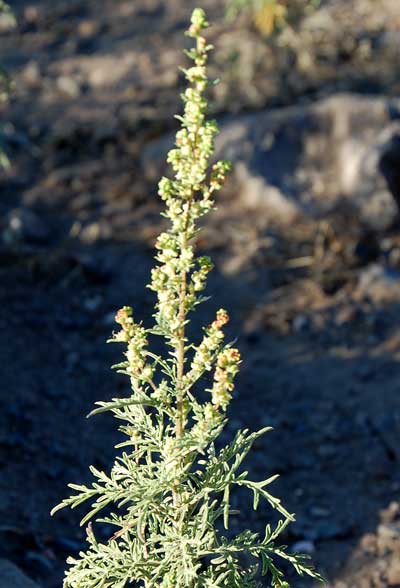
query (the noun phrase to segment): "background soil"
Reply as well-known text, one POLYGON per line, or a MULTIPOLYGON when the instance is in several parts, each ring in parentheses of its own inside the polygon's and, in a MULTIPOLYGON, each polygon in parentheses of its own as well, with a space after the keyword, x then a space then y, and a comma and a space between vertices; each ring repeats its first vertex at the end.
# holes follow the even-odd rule
MULTIPOLYGON (((109 370, 119 351, 107 343, 116 309, 128 303, 145 322, 151 318, 153 299, 144 285, 149 281, 154 239, 161 227, 155 185, 158 162, 142 157, 147 145, 175 129, 173 114, 179 111, 183 34, 193 1, 104 0, 100 3, 87 0, 16 0, 11 3, 18 19, 18 30, 2 29, 0 58, 16 82, 11 101, 4 115, 4 141, 13 167, 1 176, 0 315, 1 404, 0 419, 0 553, 20 566, 44 588, 60 588, 65 556, 84 546, 84 532, 78 528, 79 514, 64 511, 51 520, 48 511, 66 495, 65 483, 89 480, 87 465, 107 468, 118 436, 111 418, 84 419, 94 401, 128 393, 126 383, 109 370)), ((237 341, 245 360, 226 438, 239 426, 253 428, 271 424, 276 429, 259 444, 247 464, 255 477, 281 473, 274 491, 297 516, 285 539, 293 548, 308 551, 331 585, 337 588, 381 588, 400 585, 399 444, 400 423, 399 376, 400 236, 395 226, 379 230, 368 228, 343 205, 319 218, 302 216, 288 225, 271 220, 264 211, 245 207, 233 184, 229 184, 198 245, 213 256, 217 266, 208 288, 213 299, 200 311, 194 326, 207 323, 217 307, 226 306, 233 318, 230 333, 237 341)), ((267 44, 245 17, 231 24, 223 20, 223 7, 215 0, 202 1, 213 24, 210 34, 216 47, 211 72, 222 81, 213 91, 213 114, 222 121, 239 113, 306 103, 342 90, 395 97, 399 90, 399 43, 400 9, 397 0, 354 0, 325 2, 315 15, 267 44)), ((241 501, 238 527, 250 521, 262 531, 263 518, 241 501)), ((306 580, 294 579, 295 588, 310 586, 306 580)))

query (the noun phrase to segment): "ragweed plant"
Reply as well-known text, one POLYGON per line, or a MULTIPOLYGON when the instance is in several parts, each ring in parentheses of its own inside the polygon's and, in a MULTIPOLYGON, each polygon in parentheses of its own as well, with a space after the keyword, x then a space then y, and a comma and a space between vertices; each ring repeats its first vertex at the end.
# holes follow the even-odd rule
POLYGON ((195 257, 193 242, 198 230, 197 221, 213 209, 215 196, 223 184, 230 165, 223 160, 209 166, 217 127, 215 122, 206 120, 207 102, 204 95, 208 85, 206 66, 210 46, 202 34, 207 25, 203 10, 195 9, 187 35, 195 40, 195 47, 186 52, 193 65, 184 71, 189 86, 183 94, 184 114, 178 117, 182 128, 177 132, 175 146, 167 156, 175 175, 172 179, 165 177, 159 182, 159 194, 165 205, 170 228, 157 239, 157 260, 149 287, 157 296, 154 326, 148 328, 137 321, 130 307, 120 309, 115 317, 119 328, 110 341, 125 344, 124 361, 115 367, 130 378, 131 395, 99 403, 91 415, 110 410, 122 424, 120 429, 127 439, 117 447, 122 448, 109 474, 91 467, 95 480, 91 486, 69 485, 76 492, 55 508, 54 512, 66 506, 73 508, 88 500, 92 505, 81 525, 103 512, 99 520, 110 525, 109 539, 100 541, 90 523, 87 528, 88 548, 77 557, 70 557, 64 588, 121 588, 132 586, 175 588, 251 588, 256 586, 258 574, 257 560, 261 561, 261 573, 269 576, 273 587, 288 587, 278 563, 279 558, 289 561, 299 573, 319 578, 302 556, 290 553, 275 542, 293 517, 267 489, 276 476, 257 483, 240 467, 252 444, 270 428, 254 432, 239 430, 231 443, 218 450, 215 443, 227 421, 226 412, 234 391, 234 381, 240 365, 240 352, 224 340, 223 328, 229 320, 226 310, 219 310, 199 343, 190 343, 187 336, 188 315, 204 299, 202 295, 212 264, 208 257, 195 257), (229 497, 236 487, 246 488, 253 494, 255 510, 263 499, 281 515, 276 527, 267 524, 262 537, 248 529, 233 537, 227 532, 233 513, 229 497), (164 358, 149 350, 150 337, 160 337, 169 351, 164 358), (208 377, 205 400, 200 401, 198 393, 199 381, 208 377))

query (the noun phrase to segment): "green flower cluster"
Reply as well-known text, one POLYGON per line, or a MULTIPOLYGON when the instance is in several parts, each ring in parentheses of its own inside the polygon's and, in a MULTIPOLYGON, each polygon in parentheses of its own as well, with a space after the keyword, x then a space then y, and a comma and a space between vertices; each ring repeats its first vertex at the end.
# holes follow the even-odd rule
POLYGON ((216 318, 210 326, 206 329, 206 333, 203 340, 197 348, 191 364, 191 370, 187 375, 188 383, 193 383, 202 375, 205 370, 211 370, 215 357, 215 352, 219 349, 224 338, 222 327, 226 325, 229 321, 229 317, 226 311, 221 308, 217 313, 216 318))
POLYGON ((206 68, 207 54, 212 48, 201 34, 207 23, 203 12, 199 10, 193 12, 192 23, 187 34, 196 40, 196 47, 186 53, 194 62, 194 66, 184 71, 186 78, 191 85, 183 94, 184 110, 183 116, 178 116, 182 126, 176 135, 175 146, 169 153, 167 159, 174 172, 174 180, 164 177, 159 181, 159 194, 166 205, 165 215, 171 222, 170 231, 160 234, 155 247, 160 251, 156 259, 160 262, 159 266, 153 269, 150 288, 156 292, 158 297, 158 313, 155 318, 162 329, 168 328, 171 339, 176 344, 175 338, 183 328, 183 308, 185 313, 191 310, 198 303, 197 293, 204 289, 207 276, 213 267, 209 258, 203 257, 196 261, 190 241, 197 234, 196 221, 214 207, 213 194, 222 188, 230 167, 229 162, 221 161, 215 164, 209 174, 209 160, 214 150, 214 138, 218 131, 215 121, 206 121, 207 101, 203 96, 208 84, 206 68), (189 278, 185 285, 185 297, 182 301, 182 276, 189 278))
POLYGON ((206 68, 207 56, 210 48, 202 34, 207 25, 203 10, 195 9, 188 34, 197 44, 187 54, 194 63, 185 73, 190 86, 183 96, 184 110, 174 149, 167 156, 174 173, 173 179, 162 178, 158 191, 165 205, 170 228, 157 239, 156 266, 153 270, 150 287, 157 295, 153 326, 149 328, 135 322, 131 307, 123 307, 115 317, 120 329, 110 341, 126 344, 125 360, 115 367, 130 378, 131 390, 129 396, 98 403, 92 414, 109 411, 123 424, 118 428, 126 436, 109 474, 91 467, 95 480, 91 486, 69 485, 76 492, 52 511, 66 506, 75 507, 88 500, 91 507, 82 524, 103 513, 98 520, 109 525, 109 537, 101 541, 96 537, 96 527, 88 526, 88 548, 70 559, 63 588, 126 588, 134 586, 148 588, 256 588, 259 574, 269 574, 273 587, 284 588, 287 584, 275 560, 284 558, 300 573, 319 578, 301 555, 295 555, 276 545, 277 537, 294 517, 266 489, 276 476, 257 483, 250 480, 240 466, 254 443, 269 428, 253 433, 240 430, 228 445, 217 450, 218 437, 227 422, 226 413, 234 391, 234 380, 240 365, 240 352, 224 342, 223 327, 230 321, 227 312, 221 309, 198 343, 189 343, 186 331, 190 313, 200 302, 212 264, 208 257, 195 258, 194 241, 198 231, 197 221, 214 207, 213 194, 221 189, 230 165, 224 161, 210 165, 217 125, 206 120, 207 103, 204 96, 208 83, 206 68), (223 534, 235 512, 231 507, 230 493, 239 487, 247 488, 253 495, 255 510, 262 497, 279 513, 280 520, 274 529, 267 524, 263 537, 246 530, 232 538, 223 534), (150 352, 149 343, 153 337, 160 337, 168 350, 166 357, 150 352), (198 392, 203 378, 209 396, 201 402, 198 392))
POLYGON ((121 326, 121 331, 116 332, 110 342, 123 342, 127 343, 127 350, 125 354, 128 361, 118 365, 118 367, 124 367, 129 375, 133 378, 138 380, 147 381, 153 376, 153 370, 152 366, 146 363, 146 353, 144 351, 148 344, 147 335, 147 330, 134 322, 132 309, 126 306, 119 310, 115 318, 116 322, 121 326))
POLYGON ((225 410, 232 398, 232 392, 234 389, 234 379, 239 369, 240 355, 239 351, 234 348, 229 348, 223 350, 218 356, 217 361, 217 365, 214 376, 214 381, 212 389, 212 401, 215 406, 224 408, 225 410))

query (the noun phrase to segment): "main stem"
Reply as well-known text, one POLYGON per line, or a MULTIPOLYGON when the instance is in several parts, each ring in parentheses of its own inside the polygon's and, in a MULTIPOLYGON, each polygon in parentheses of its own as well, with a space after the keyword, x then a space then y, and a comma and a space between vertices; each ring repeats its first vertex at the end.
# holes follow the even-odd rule
MULTIPOLYGON (((176 352, 177 362, 176 385, 177 400, 176 401, 176 413, 175 436, 178 442, 182 437, 185 426, 184 391, 184 375, 185 353, 185 326, 187 310, 186 308, 187 288, 187 272, 182 269, 179 297, 178 320, 180 326, 177 335, 177 347, 176 352)), ((187 201, 187 206, 185 222, 181 243, 181 254, 185 251, 188 245, 188 232, 190 224, 191 206, 195 195, 192 187, 191 193, 187 201)), ((195 129, 192 147, 192 153, 194 162, 198 156, 197 141, 198 137, 199 127, 195 129)), ((175 505, 179 505, 179 491, 175 488, 173 491, 173 497, 175 505)), ((202 46, 206 41, 202 38, 197 38, 197 50, 200 51, 202 46)), ((200 65, 200 61, 196 60, 196 65, 200 65)))
MULTIPOLYGON (((177 415, 175 431, 177 440, 181 438, 184 430, 184 421, 183 382, 185 355, 185 330, 186 308, 187 280, 187 272, 182 270, 181 279, 181 284, 179 296, 179 305, 178 318, 180 326, 178 333, 177 342, 177 415)), ((184 232, 182 237, 181 252, 185 250, 188 243, 187 234, 190 216, 191 203, 193 196, 188 201, 188 205, 184 232)))
MULTIPOLYGON (((179 296, 179 303, 178 318, 180 326, 178 333, 177 350, 177 417, 175 430, 176 438, 181 439, 184 428, 184 390, 183 381, 185 357, 185 330, 186 308, 187 280, 187 272, 182 270, 181 277, 181 284, 179 296)), ((190 220, 191 207, 194 196, 193 189, 188 201, 184 231, 182 236, 181 249, 181 253, 184 252, 188 244, 188 238, 187 234, 189 226, 190 220)), ((197 144, 198 128, 196 128, 193 143, 193 154, 194 160, 198 156, 197 149, 197 144)))
MULTIPOLYGON (((184 427, 183 404, 183 379, 185 355, 185 321, 186 313, 185 309, 186 293, 187 279, 186 272, 182 272, 181 279, 181 285, 179 299, 179 315, 178 313, 180 328, 178 333, 177 352, 177 408, 176 431, 176 438, 179 439, 182 437, 184 427)), ((182 250, 187 244, 187 239, 185 234, 182 245, 182 250)))
MULTIPOLYGON (((180 326, 177 335, 177 348, 176 352, 177 358, 177 370, 176 387, 177 393, 176 412, 175 435, 177 440, 182 438, 184 427, 184 388, 183 383, 185 356, 185 330, 186 308, 187 280, 187 272, 183 270, 181 274, 181 282, 179 296, 179 304, 178 317, 180 326)), ((187 233, 189 224, 191 203, 193 196, 189 199, 186 215, 184 232, 182 236, 181 253, 186 249, 188 242, 187 233)), ((179 483, 177 480, 172 493, 174 505, 177 507, 180 503, 179 483)))

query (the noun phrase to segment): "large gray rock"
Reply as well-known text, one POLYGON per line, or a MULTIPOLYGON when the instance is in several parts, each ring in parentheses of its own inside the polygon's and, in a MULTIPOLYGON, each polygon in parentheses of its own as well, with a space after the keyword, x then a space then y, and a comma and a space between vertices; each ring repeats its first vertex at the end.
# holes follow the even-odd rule
POLYGON ((14 564, 9 561, 4 559, 0 559, 0 588, 39 588, 37 584, 20 571, 14 564))
MULTIPOLYGON (((317 217, 343 204, 373 228, 386 228, 396 219, 400 198, 400 100, 349 94, 339 94, 312 104, 256 113, 222 121, 216 145, 217 156, 233 161, 234 168, 231 186, 245 207, 260 209, 262 213, 283 223, 289 223, 299 214, 317 217)), ((149 144, 143 153, 143 170, 153 178, 160 174, 166 152, 174 139, 167 137, 149 144)))

